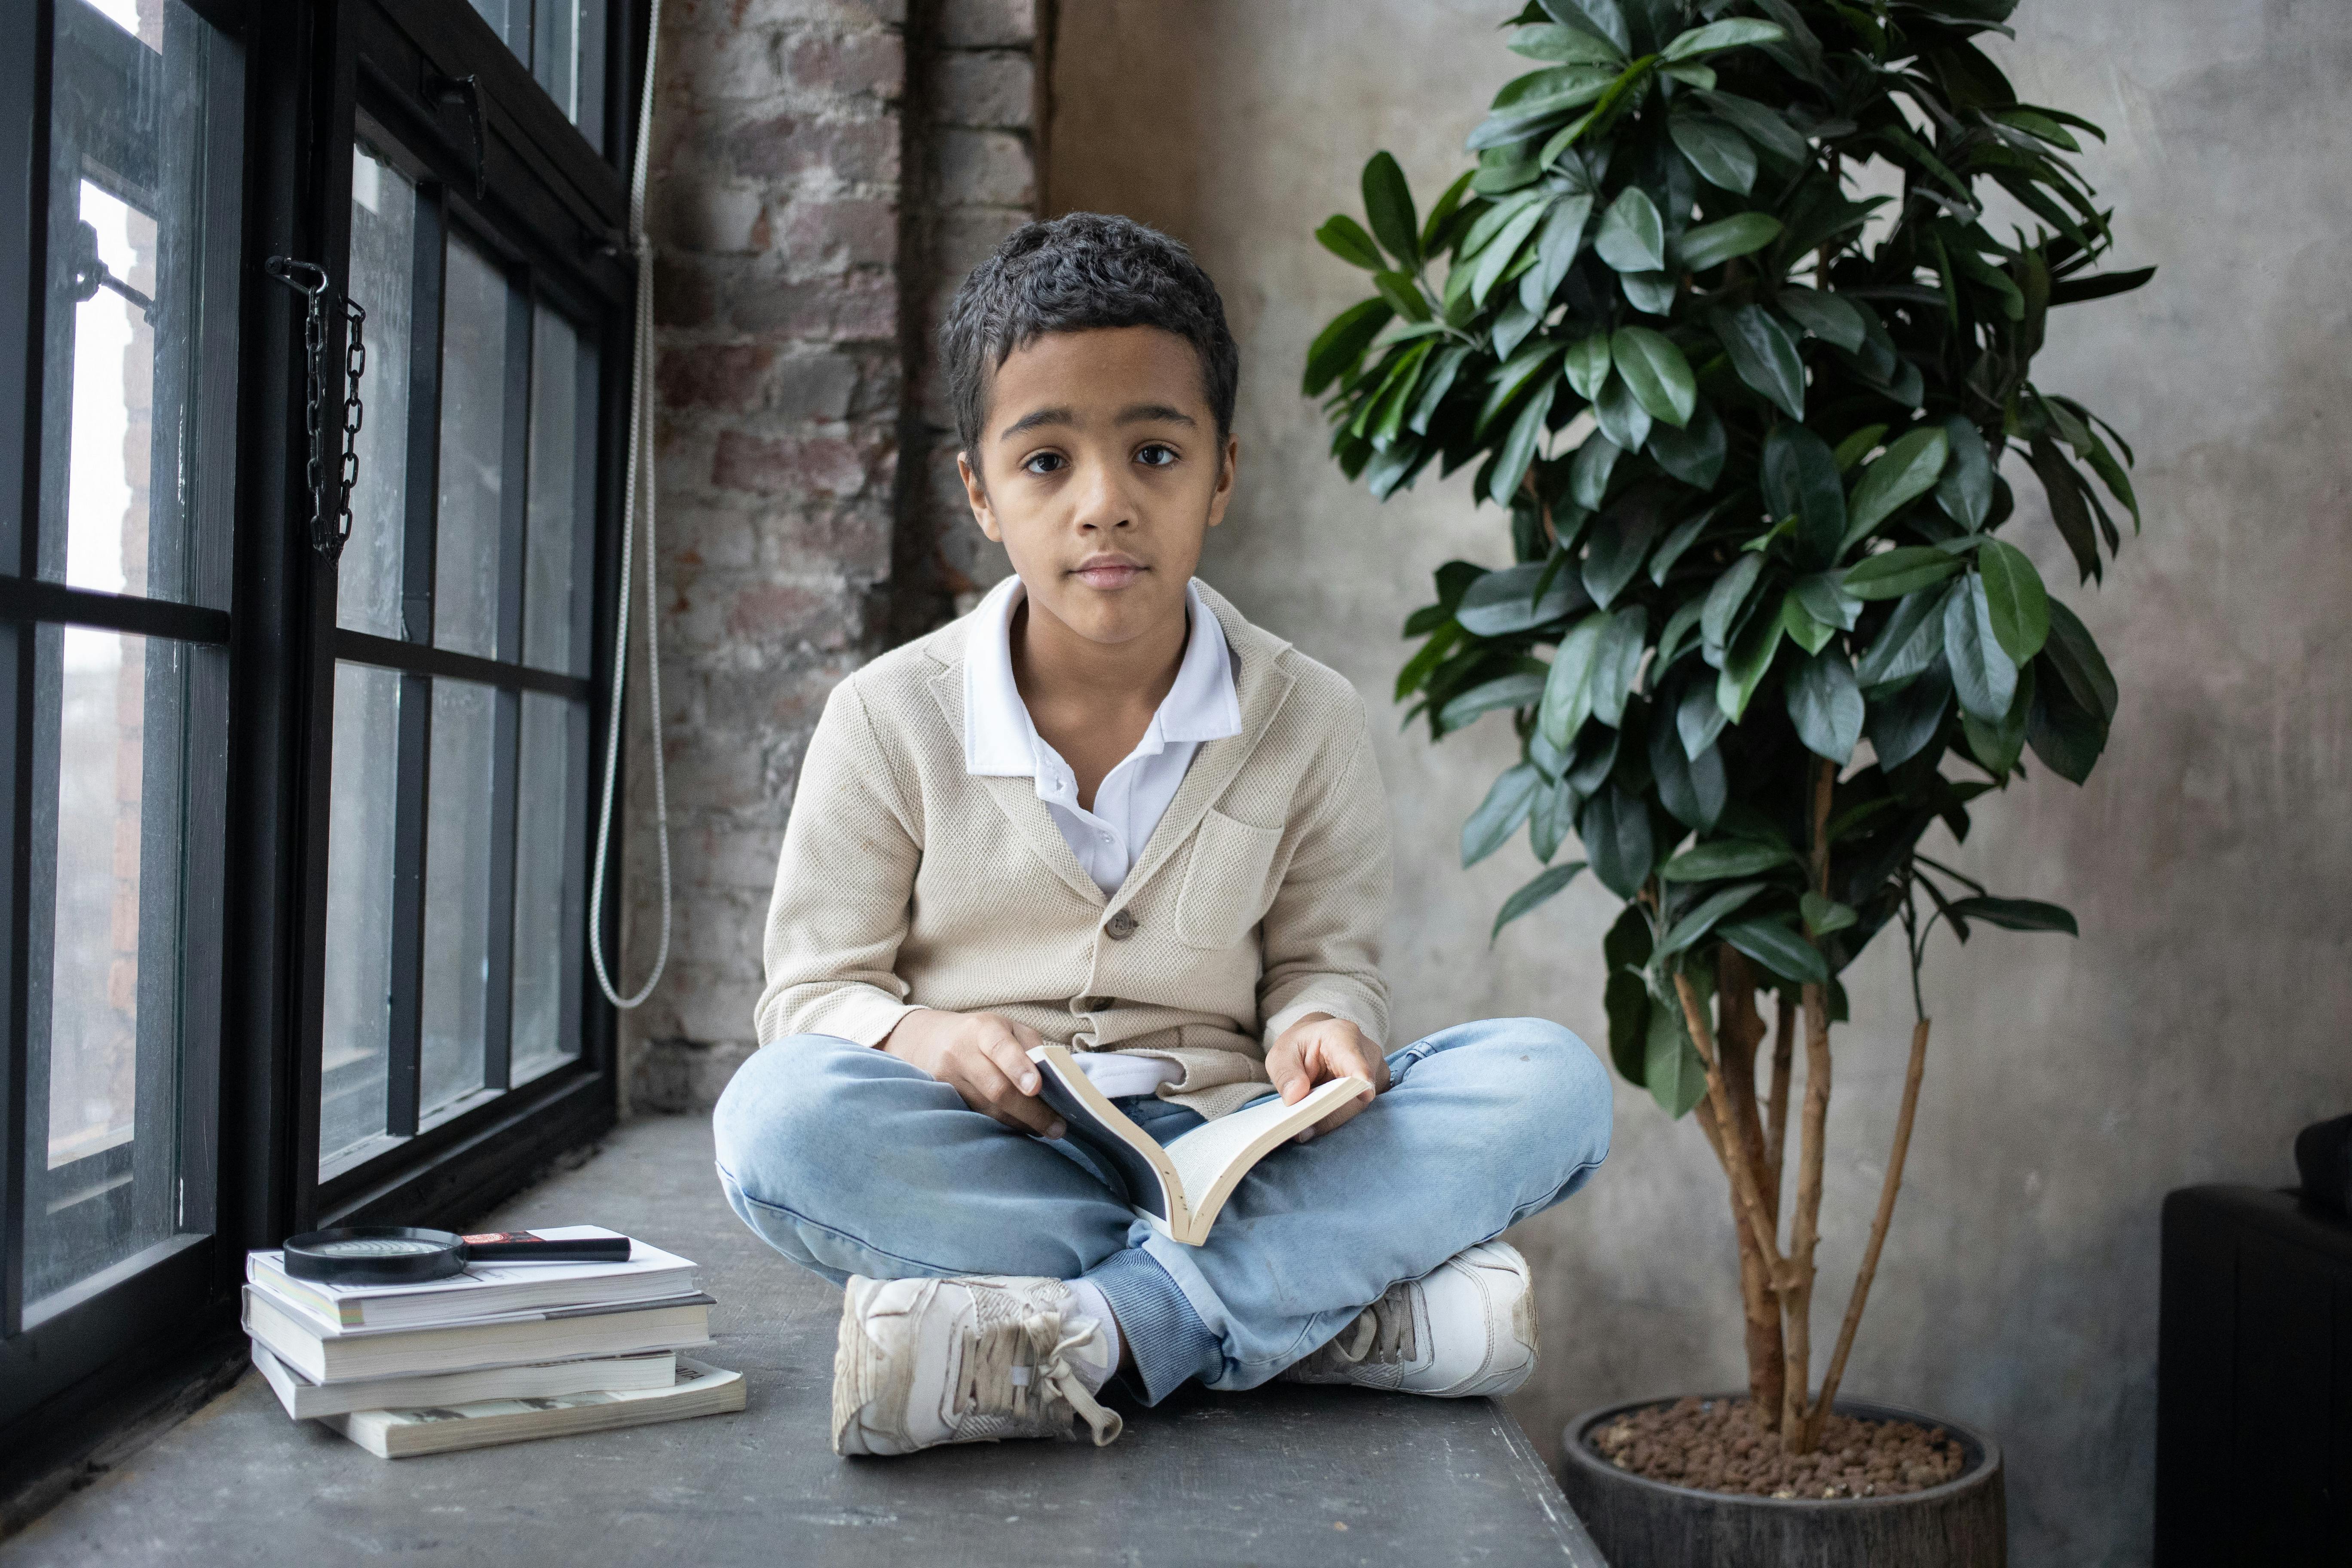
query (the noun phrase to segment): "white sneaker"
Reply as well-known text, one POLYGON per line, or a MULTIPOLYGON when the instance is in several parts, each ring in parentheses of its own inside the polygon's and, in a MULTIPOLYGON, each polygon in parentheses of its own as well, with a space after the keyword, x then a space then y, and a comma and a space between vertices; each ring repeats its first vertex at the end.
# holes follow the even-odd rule
POLYGON ((847 1284, 838 1338, 833 1399, 833 1446, 842 1455, 903 1455, 938 1445, 1024 1437, 1071 1437, 1074 1421, 1083 1419, 1097 1447, 1110 1443, 1122 1430, 1122 1418, 1097 1402, 1080 1369, 1097 1372, 1096 1387, 1109 1373, 1109 1337, 1094 1319, 1071 1312, 1071 1293, 1063 1282, 1045 1278, 987 1277, 879 1280, 853 1276, 847 1284))
POLYGON ((1328 1343, 1279 1374, 1283 1380, 1310 1384, 1341 1384, 1441 1397, 1498 1395, 1515 1391, 1530 1377, 1538 1356, 1538 1329, 1528 1266, 1513 1247, 1496 1240, 1466 1248, 1420 1279, 1395 1284, 1328 1343))

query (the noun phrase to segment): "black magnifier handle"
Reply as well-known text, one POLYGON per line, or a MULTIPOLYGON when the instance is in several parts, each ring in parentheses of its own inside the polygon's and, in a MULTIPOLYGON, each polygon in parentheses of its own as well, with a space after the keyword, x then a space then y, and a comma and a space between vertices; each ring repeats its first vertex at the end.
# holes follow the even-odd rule
POLYGON ((626 1261, 631 1255, 632 1240, 624 1235, 557 1240, 513 1238, 511 1233, 495 1233, 459 1237, 467 1261, 626 1261))

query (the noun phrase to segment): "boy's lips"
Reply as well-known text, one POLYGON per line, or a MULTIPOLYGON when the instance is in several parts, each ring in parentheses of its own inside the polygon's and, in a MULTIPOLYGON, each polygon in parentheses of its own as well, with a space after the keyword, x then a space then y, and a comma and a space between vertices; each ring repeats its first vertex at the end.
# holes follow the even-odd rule
POLYGON ((1149 569, 1139 563, 1119 557, 1106 557, 1087 560, 1073 570, 1072 574, 1094 588, 1104 590, 1124 587, 1144 574, 1149 569))

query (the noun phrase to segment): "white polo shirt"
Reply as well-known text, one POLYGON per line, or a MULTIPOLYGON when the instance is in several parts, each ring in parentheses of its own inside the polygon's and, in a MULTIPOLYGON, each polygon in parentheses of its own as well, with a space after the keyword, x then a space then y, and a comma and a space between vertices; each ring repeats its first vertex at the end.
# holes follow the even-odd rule
MULTIPOLYGON (((1091 810, 1079 805, 1072 768, 1037 732, 1014 680, 1009 638, 1011 621, 1026 591, 1014 575, 996 585, 975 610, 964 662, 964 739, 967 770, 970 774, 1029 777, 1081 867, 1107 895, 1116 892, 1174 797, 1201 742, 1239 734, 1241 724, 1230 656, 1221 626, 1189 581, 1186 587, 1189 637, 1174 682, 1134 750, 1099 784, 1091 810)), ((1076 1058, 1103 1092, 1114 1098, 1145 1093, 1181 1075, 1173 1062, 1115 1053, 1081 1053, 1076 1058)))

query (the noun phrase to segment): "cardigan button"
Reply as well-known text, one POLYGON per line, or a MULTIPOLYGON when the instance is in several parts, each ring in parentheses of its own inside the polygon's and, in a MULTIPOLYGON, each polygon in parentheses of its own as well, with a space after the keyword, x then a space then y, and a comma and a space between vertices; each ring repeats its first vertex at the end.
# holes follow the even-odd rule
POLYGON ((1104 928, 1106 934, 1114 941, 1123 941, 1132 935, 1139 924, 1130 911, 1122 908, 1112 915, 1104 928))

